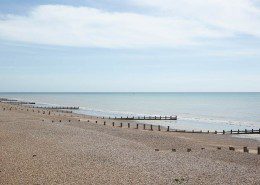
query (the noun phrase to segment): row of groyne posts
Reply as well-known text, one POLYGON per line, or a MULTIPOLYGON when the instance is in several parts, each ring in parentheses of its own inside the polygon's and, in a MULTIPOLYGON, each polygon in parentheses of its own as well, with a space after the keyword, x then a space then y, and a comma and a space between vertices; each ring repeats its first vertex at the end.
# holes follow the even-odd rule
MULTIPOLYGON (((192 130, 192 131, 183 130, 175 129, 171 129, 170 126, 166 126, 156 125, 141 123, 132 123, 136 125, 131 127, 131 123, 128 123, 127 123, 127 128, 132 128, 139 129, 141 125, 143 130, 148 130, 153 131, 156 126, 158 131, 162 131, 164 129, 168 132, 192 133, 200 133, 227 134, 260 134, 260 129, 256 130, 252 129, 248 130, 249 129, 241 130, 234 130, 226 131, 224 130, 220 132, 218 131, 214 131, 212 132, 208 130, 209 131, 196 131, 192 130)), ((95 118, 106 120, 104 119, 115 120, 119 120, 123 121, 132 120, 177 120, 177 116, 145 116, 143 117, 97 117, 95 118)), ((38 113, 46 114, 51 115, 51 111, 49 111, 55 108, 58 113, 59 109, 79 109, 76 107, 47 107, 31 106, 29 107, 25 107, 25 108, 28 112, 30 108, 42 109, 43 107, 43 110, 38 110, 38 113), (45 110, 47 109, 51 109, 49 110, 45 110)), ((123 128, 124 123, 121 121, 117 127, 123 128)), ((246 147, 244 147, 243 150, 245 153, 249 153, 249 149, 246 147)), ((72 111, 60 110, 61 112, 68 113, 72 113, 72 111)), ((235 147, 229 147, 229 150, 235 151, 235 147)), ((260 155, 260 147, 258 147, 257 152, 258 155, 260 155)), ((103 125, 107 125, 107 121, 103 121, 103 125)), ((113 120, 112 125, 112 126, 116 126, 116 124, 113 120)), ((188 147, 187 152, 189 152, 192 150, 188 147)), ((177 149, 171 149, 174 153, 177 149)), ((221 147, 217 147, 218 150, 221 150, 221 147)), ((10 111, 14 107, 9 107, 10 111)), ((97 119, 94 123, 98 123, 97 119)), ((159 151, 159 149, 155 149, 155 151, 159 151)), ((8 108, 3 108, 4 111, 8 108)), ((21 110, 25 110, 22 107, 21 110)), ((63 120, 59 120, 60 123, 63 120)), ((87 120, 88 123, 91 120, 87 120)), ((5 104, 6 102, 1 101, 5 104)), ((16 106, 14 109, 17 110, 16 106)), ((206 148, 201 148, 202 150, 206 148)), ((34 112, 34 109, 31 110, 34 112)), ((77 120, 80 121, 80 119, 77 120)), ((71 122, 71 120, 68 121, 71 122)), ((53 120, 52 123, 54 122, 53 120)))

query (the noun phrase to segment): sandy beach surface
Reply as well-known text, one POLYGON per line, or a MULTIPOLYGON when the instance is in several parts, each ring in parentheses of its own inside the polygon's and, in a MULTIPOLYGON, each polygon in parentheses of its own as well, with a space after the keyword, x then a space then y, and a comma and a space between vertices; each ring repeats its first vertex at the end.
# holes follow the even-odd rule
POLYGON ((41 109, 28 109, 22 106, 16 106, 0 103, 0 184, 100 184, 256 184, 260 184, 260 155, 257 155, 256 150, 260 145, 260 141, 237 138, 230 135, 198 134, 166 132, 165 128, 158 132, 155 126, 154 131, 144 130, 141 125, 137 130, 134 122, 129 129, 125 122, 122 128, 117 120, 113 128, 111 120, 106 120, 95 117, 78 115, 69 113, 62 113, 54 111, 48 112, 41 109), (242 153, 245 146, 249 147, 249 153, 242 153), (229 150, 229 146, 235 147, 235 151, 229 150), (190 153, 186 149, 191 149, 190 153))

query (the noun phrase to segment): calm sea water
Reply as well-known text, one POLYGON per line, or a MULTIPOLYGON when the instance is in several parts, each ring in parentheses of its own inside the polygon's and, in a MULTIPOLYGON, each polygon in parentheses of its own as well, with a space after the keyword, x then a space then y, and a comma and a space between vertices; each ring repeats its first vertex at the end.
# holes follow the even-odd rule
POLYGON ((148 123, 165 125, 169 125, 173 128, 184 129, 207 130, 240 129, 260 129, 260 93, 1 93, 0 97, 14 98, 20 100, 33 101, 40 105, 46 105, 79 106, 80 110, 74 112, 91 115, 106 116, 162 116, 178 115, 178 121, 144 121, 148 123))

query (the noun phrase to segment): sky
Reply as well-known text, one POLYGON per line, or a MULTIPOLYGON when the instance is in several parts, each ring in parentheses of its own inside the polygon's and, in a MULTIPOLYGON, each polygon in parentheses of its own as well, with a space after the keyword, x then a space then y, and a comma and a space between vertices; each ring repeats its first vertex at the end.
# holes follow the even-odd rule
POLYGON ((22 0, 0 0, 0 92, 260 92, 260 0, 144 0, 53 0, 22 0))

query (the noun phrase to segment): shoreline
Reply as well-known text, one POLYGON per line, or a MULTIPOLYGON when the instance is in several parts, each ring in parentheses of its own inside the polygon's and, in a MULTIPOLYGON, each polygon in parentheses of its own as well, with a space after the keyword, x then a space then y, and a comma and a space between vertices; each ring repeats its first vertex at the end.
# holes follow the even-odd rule
POLYGON ((81 115, 73 113, 64 113, 52 111, 49 115, 41 109, 31 109, 27 111, 25 106, 14 106, 10 111, 11 105, 0 103, 0 145, 1 149, 0 156, 0 184, 68 184, 74 182, 81 184, 175 184, 183 183, 190 184, 260 184, 260 178, 260 155, 256 155, 256 150, 260 145, 260 141, 230 137, 232 135, 199 134, 158 131, 153 131, 131 128, 125 125, 121 128, 119 122, 112 126, 112 120, 103 119, 92 116, 81 115), (243 153, 243 149, 246 145, 250 153, 243 153), (230 146, 234 147, 235 151, 228 150, 230 146))
MULTIPOLYGON (((239 129, 242 130, 259 129, 260 126, 256 118, 254 118, 257 113, 255 110, 250 110, 251 114, 242 110, 242 113, 236 114, 241 111, 238 105, 238 111, 231 100, 230 108, 223 112, 223 108, 222 105, 215 105, 216 101, 211 95, 209 99, 205 98, 209 101, 204 105, 191 102, 191 107, 189 106, 182 110, 181 107, 177 106, 172 102, 170 107, 166 102, 162 102, 163 107, 160 107, 160 111, 156 111, 157 102, 160 100, 158 96, 152 97, 156 100, 147 101, 146 97, 140 97, 140 94, 128 96, 124 95, 118 97, 114 99, 109 95, 105 95, 108 93, 102 93, 103 95, 92 93, 82 93, 84 98, 78 96, 74 93, 65 93, 64 96, 59 93, 49 93, 48 97, 43 93, 38 93, 39 95, 34 95, 34 93, 26 93, 19 95, 19 93, 15 96, 10 94, 6 94, 5 97, 9 98, 18 99, 24 101, 34 101, 41 106, 72 106, 76 105, 81 107, 74 113, 81 113, 87 115, 112 117, 117 116, 163 116, 178 115, 178 121, 160 121, 163 126, 173 125, 172 128, 187 130, 201 130, 205 131, 209 130, 212 131, 219 130, 217 131, 226 130, 235 130, 239 129), (149 107, 139 109, 139 108, 130 103, 138 99, 144 99, 145 106, 151 103, 149 107), (122 106, 117 102, 128 103, 127 98, 131 99, 129 106, 122 106), (102 101, 93 101, 93 98, 104 100, 104 106, 100 106, 102 101), (207 105, 208 109, 212 109, 212 105, 217 110, 210 110, 208 113, 205 106, 207 105), (198 108, 200 112, 194 111, 198 108), (176 112, 170 110, 180 110, 176 112), (229 110, 234 110, 228 114, 229 110), (134 111, 137 107, 138 111, 134 111), (148 108, 150 107, 156 107, 154 108, 148 108)), ((246 103, 242 96, 240 104, 242 108, 246 103)), ((160 122, 147 121, 147 123, 157 125, 160 122)), ((183 97, 179 97, 182 104, 187 105, 183 99, 183 97)), ((172 96, 172 101, 177 101, 175 96, 172 96)), ((224 99, 233 100, 229 97, 222 97, 224 99)), ((189 97, 183 96, 187 98, 194 98, 193 96, 189 97)), ((249 103, 251 99, 246 96, 248 99, 249 103)))

